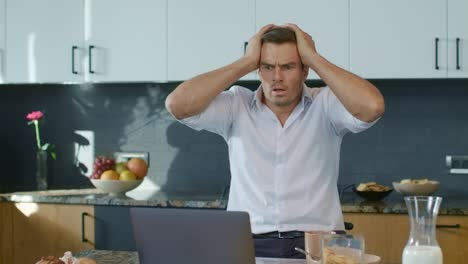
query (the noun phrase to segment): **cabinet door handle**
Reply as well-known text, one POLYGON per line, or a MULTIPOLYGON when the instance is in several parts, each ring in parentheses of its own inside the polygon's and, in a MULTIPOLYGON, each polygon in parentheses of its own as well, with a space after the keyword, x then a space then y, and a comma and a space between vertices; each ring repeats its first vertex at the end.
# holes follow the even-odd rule
POLYGON ((89 73, 94 74, 95 72, 96 71, 92 70, 92 51, 95 47, 94 45, 90 45, 89 48, 89 61, 88 59, 89 65, 89 73))
POLYGON ((85 216, 92 216, 86 212, 83 212, 81 215, 81 225, 82 223, 81 234, 82 242, 88 242, 90 241, 86 238, 85 237, 85 216))
POLYGON ((344 222, 345 230, 351 230, 355 227, 354 226, 351 222, 344 222))
POLYGON ((456 224, 452 225, 436 225, 436 228, 453 228, 457 229, 461 228, 461 225, 459 224, 456 224))
POLYGON ((438 48, 439 38, 435 38, 435 69, 438 70, 439 70, 438 59, 438 48))
POLYGON ((244 55, 245 55, 248 44, 247 40, 245 43, 244 41, 244 55))
POLYGON ((78 48, 77 46, 72 46, 72 63, 71 61, 72 65, 72 74, 78 74, 78 73, 75 69, 75 50, 79 49, 78 48))
POLYGON ((456 38, 456 69, 459 70, 460 70, 459 57, 459 48, 460 38, 456 38))

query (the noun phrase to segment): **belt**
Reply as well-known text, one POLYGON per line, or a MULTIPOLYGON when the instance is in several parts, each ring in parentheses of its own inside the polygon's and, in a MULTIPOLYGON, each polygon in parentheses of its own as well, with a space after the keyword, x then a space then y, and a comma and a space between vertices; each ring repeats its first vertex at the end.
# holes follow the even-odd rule
POLYGON ((254 234, 254 238, 281 238, 279 239, 287 238, 291 238, 304 237, 304 232, 300 231, 290 231, 282 232, 275 231, 266 233, 258 234, 254 234))

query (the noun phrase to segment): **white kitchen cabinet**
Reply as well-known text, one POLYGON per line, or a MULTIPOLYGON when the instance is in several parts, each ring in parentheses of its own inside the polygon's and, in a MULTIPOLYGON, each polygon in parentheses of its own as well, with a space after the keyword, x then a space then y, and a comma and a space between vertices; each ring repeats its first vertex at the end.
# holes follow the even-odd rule
POLYGON ((447 60, 446 51, 447 44, 445 40, 447 15, 446 8, 446 0, 416 0, 412 1, 398 0, 389 1, 383 0, 362 0, 350 2, 350 65, 351 71, 366 78, 437 78, 446 76, 446 64, 447 60))
POLYGON ((163 81, 167 79, 167 45, 166 38, 167 32, 166 22, 167 0, 85 0, 85 41, 87 45, 88 59, 85 64, 87 81, 163 81))
POLYGON ((468 2, 461 0, 416 0, 412 1, 396 0, 392 1, 378 0, 362 0, 350 2, 350 67, 352 71, 366 78, 429 78, 468 77, 468 52, 468 30, 466 26, 468 19, 465 13, 468 7, 468 2), (461 39, 458 43, 460 69, 456 69, 457 47, 457 38, 461 39))
POLYGON ((6 4, 5 0, 0 0, 0 84, 5 82, 5 71, 4 73, 5 65, 5 61, 6 43, 6 39, 5 41, 6 35, 6 26, 5 22, 6 22, 5 18, 6 14, 6 4))
POLYGON ((21 83, 103 81, 111 82, 124 81, 155 81, 166 80, 166 0, 101 0, 97 1, 87 0, 74 0, 70 1, 52 0, 7 0, 7 53, 6 70, 7 82, 21 83))
POLYGON ((7 47, 5 69, 7 81, 23 83, 80 81, 83 77, 83 70, 80 63, 83 50, 83 1, 43 0, 7 0, 6 11, 6 22, 7 28, 6 43, 7 47), (74 56, 75 65, 71 64, 74 56), (71 53, 75 45, 75 50, 71 53))
MULTIPOLYGON (((184 80, 189 79, 197 75, 226 65, 242 57, 244 53, 244 45, 255 32, 254 11, 254 1, 248 0, 229 1, 203 0, 194 1, 188 0, 169 0, 168 5, 168 78, 171 81, 184 80)), ((256 79, 255 74, 249 74, 242 79, 256 79)))
MULTIPOLYGON (((269 23, 283 23, 287 22, 296 24, 305 31, 311 35, 315 42, 317 51, 328 60, 337 65, 345 69, 349 69, 349 29, 348 25, 349 21, 349 0, 299 0, 291 2, 276 0, 256 0, 256 30, 269 23)), ((308 78, 313 79, 319 78, 315 72, 310 71, 308 78)))
POLYGON ((448 77, 463 78, 468 78, 468 18, 467 14, 468 8, 468 1, 464 0, 448 0, 448 35, 447 39, 448 43, 448 61, 447 65, 448 73, 448 77))

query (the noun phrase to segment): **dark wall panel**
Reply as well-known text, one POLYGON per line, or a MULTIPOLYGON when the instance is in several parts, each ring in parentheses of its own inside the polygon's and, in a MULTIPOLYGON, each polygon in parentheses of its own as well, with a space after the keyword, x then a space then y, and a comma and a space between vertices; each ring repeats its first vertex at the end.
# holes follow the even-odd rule
MULTIPOLYGON (((56 143, 58 160, 49 162, 49 183, 51 189, 68 188, 82 188, 92 186, 84 175, 91 169, 89 164, 79 164, 75 157, 78 150, 91 149, 97 154, 104 154, 116 151, 146 151, 150 153, 151 165, 148 178, 151 184, 170 191, 221 193, 230 179, 227 147, 222 138, 208 132, 197 132, 178 123, 164 109, 164 98, 178 83, 155 84, 151 83, 117 84, 51 85, 0 85, 0 91, 2 120, 0 132, 0 142, 3 147, 0 153, 0 163, 3 169, 0 175, 0 192, 4 192, 35 189, 34 174, 35 137, 33 127, 28 125, 24 115, 33 110, 44 110, 46 117, 40 131, 43 141, 56 143), (94 141, 82 136, 78 131, 88 131, 94 135, 94 141)), ((346 135, 342 147, 339 184, 344 185, 374 180, 389 185, 392 181, 404 178, 428 178, 440 180, 442 184, 440 194, 465 194, 468 189, 468 175, 448 175, 444 162, 446 154, 468 155, 468 80, 373 80, 386 98, 386 114, 372 129, 356 135, 346 135)), ((242 82, 253 90, 258 86, 258 82, 242 82)), ((317 82, 310 82, 313 87, 321 84, 317 82)))

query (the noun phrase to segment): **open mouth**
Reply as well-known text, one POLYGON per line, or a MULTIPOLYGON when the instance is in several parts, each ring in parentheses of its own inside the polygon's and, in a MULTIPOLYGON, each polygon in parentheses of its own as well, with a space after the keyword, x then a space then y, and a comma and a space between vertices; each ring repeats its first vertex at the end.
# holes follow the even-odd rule
POLYGON ((286 93, 286 89, 280 88, 273 88, 272 91, 273 96, 280 96, 285 94, 286 93))

